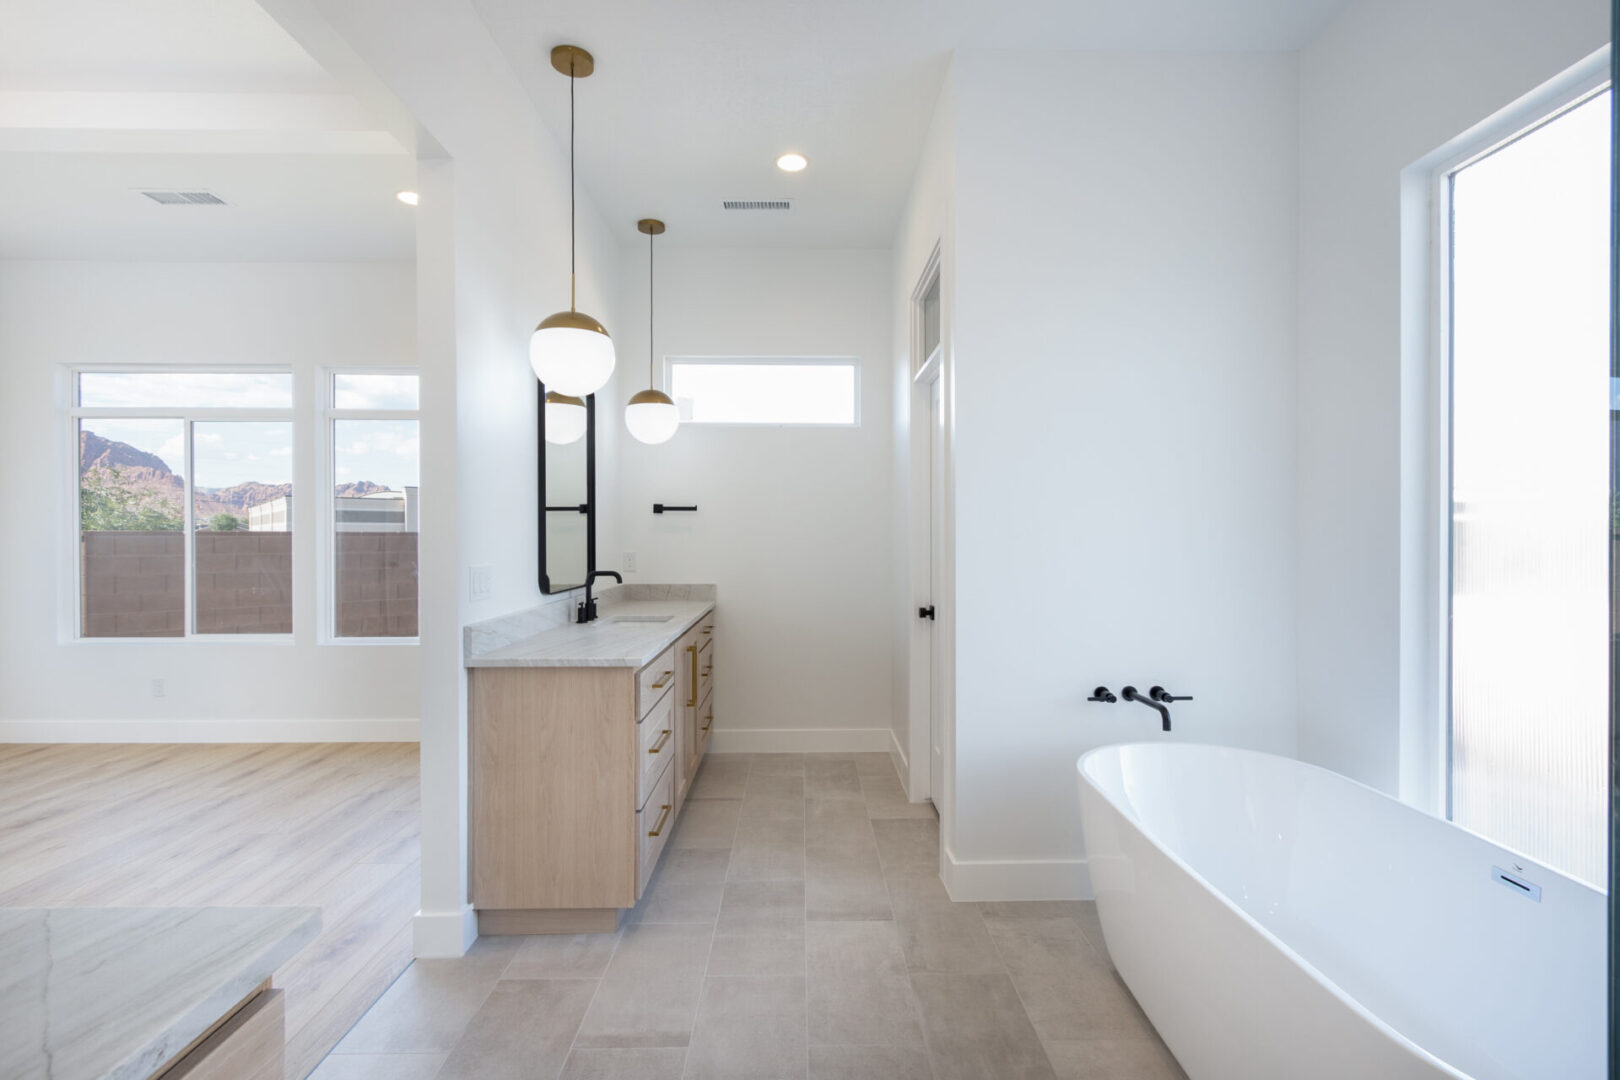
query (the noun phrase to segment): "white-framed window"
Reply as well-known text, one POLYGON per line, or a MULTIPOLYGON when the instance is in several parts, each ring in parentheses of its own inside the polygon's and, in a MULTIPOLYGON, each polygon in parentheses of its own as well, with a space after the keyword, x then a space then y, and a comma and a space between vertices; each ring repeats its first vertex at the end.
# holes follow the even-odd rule
POLYGON ((295 448, 293 375, 290 370, 77 367, 70 370, 69 425, 73 535, 77 548, 72 588, 74 637, 80 640, 208 639, 286 641, 292 633, 293 573, 291 498, 295 448))
POLYGON ((860 361, 851 357, 671 357, 666 362, 668 387, 680 411, 682 424, 725 425, 851 427, 860 424, 860 361))
POLYGON ((1596 886, 1606 880, 1609 675, 1611 658, 1609 558, 1620 531, 1620 511, 1609 495, 1611 428, 1619 402, 1610 379, 1609 314, 1611 92, 1594 64, 1593 71, 1536 96, 1462 140, 1433 171, 1439 405, 1440 636, 1437 695, 1442 725, 1444 810, 1458 824, 1596 886))
POLYGON ((913 297, 913 324, 912 375, 915 380, 932 364, 941 353, 943 344, 942 305, 942 270, 939 250, 937 246, 929 259, 913 297))
POLYGON ((419 438, 419 375, 410 369, 327 369, 320 373, 321 426, 318 474, 329 495, 317 510, 321 641, 325 643, 361 644, 416 643, 418 633, 419 438))

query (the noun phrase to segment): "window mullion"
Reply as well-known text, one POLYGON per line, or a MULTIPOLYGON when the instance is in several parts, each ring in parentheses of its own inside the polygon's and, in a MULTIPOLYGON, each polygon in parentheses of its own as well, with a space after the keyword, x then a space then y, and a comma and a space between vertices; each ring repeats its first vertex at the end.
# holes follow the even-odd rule
POLYGON ((185 462, 183 519, 184 539, 183 543, 184 599, 185 608, 184 615, 185 637, 189 639, 197 636, 196 617, 196 533, 194 517, 194 483, 195 465, 194 442, 194 421, 187 419, 184 424, 184 458, 185 462))

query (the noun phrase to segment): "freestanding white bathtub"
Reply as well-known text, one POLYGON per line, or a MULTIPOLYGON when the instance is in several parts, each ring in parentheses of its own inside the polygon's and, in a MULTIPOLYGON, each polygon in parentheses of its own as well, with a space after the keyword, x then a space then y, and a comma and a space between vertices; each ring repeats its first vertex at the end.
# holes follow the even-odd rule
POLYGON ((1116 968, 1192 1080, 1400 1080, 1441 1077, 1481 1080, 1582 1080, 1606 1076, 1606 898, 1602 893, 1342 776, 1289 759, 1233 748, 1163 743, 1103 747, 1079 759, 1083 833, 1106 944, 1116 968))

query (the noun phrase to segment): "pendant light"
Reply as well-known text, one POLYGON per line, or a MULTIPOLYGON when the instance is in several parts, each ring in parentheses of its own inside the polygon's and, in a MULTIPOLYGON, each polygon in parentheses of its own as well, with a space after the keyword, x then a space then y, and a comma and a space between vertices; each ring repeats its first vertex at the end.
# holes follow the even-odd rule
POLYGON ((651 386, 654 382, 653 299, 653 238, 665 231, 664 223, 655 219, 638 220, 638 230, 649 236, 649 389, 638 392, 630 398, 625 410, 626 425, 633 437, 644 443, 656 445, 666 442, 675 434, 679 424, 679 410, 672 400, 664 393, 651 386))
POLYGON ((589 76, 594 71, 594 60, 588 52, 573 45, 559 45, 551 51, 552 66, 570 79, 570 309, 544 318, 531 336, 529 352, 531 366, 537 378, 550 390, 569 397, 583 397, 600 389, 612 375, 615 364, 615 349, 607 331, 597 319, 576 310, 576 263, 574 166, 574 91, 576 79, 589 76))
POLYGON ((587 427, 587 413, 584 400, 580 397, 564 395, 551 391, 545 395, 544 410, 545 434, 546 443, 564 445, 577 441, 585 434, 587 427))

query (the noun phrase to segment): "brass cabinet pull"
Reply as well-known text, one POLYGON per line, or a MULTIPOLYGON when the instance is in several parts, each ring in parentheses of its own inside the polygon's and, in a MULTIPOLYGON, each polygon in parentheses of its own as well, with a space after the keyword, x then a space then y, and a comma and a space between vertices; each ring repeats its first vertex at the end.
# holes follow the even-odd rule
POLYGON ((698 649, 696 645, 687 646, 687 651, 691 654, 692 678, 691 699, 686 703, 687 707, 695 707, 698 703, 697 699, 699 678, 698 669, 698 649))
POLYGON ((701 629, 701 633, 705 635, 711 635, 713 631, 711 626, 701 629))
POLYGON ((707 733, 711 728, 713 723, 713 715, 712 711, 707 718, 708 722, 700 730, 707 733))
POLYGON ((712 673, 713 666, 712 664, 702 670, 701 675, 706 678, 712 673))
POLYGON ((661 673, 658 677, 658 680, 651 685, 651 689, 657 690, 661 689, 667 685, 669 680, 674 674, 673 669, 661 673))
POLYGON ((648 836, 656 838, 660 835, 672 807, 668 804, 663 804, 661 807, 662 812, 653 830, 649 831, 648 836))
POLYGON ((653 747, 648 750, 648 754, 657 754, 668 741, 671 733, 670 729, 663 729, 658 740, 653 747))

